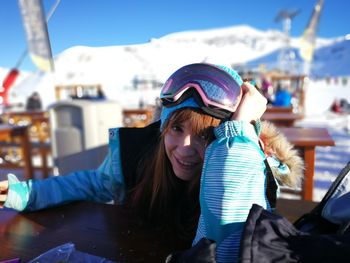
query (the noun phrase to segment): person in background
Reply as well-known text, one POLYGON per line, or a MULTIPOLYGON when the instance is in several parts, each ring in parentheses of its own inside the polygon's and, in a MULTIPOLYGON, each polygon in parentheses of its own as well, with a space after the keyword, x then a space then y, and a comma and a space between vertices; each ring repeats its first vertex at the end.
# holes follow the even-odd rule
POLYGON ((144 224, 163 228, 165 233, 176 237, 188 250, 175 252, 170 255, 167 262, 194 262, 190 259, 203 257, 202 250, 210 250, 208 262, 235 262, 238 257, 240 235, 252 204, 256 203, 269 210, 273 209, 275 190, 272 186, 277 182, 291 186, 297 185, 302 169, 302 161, 283 136, 279 134, 273 126, 259 121, 266 108, 266 100, 250 83, 244 83, 238 74, 230 68, 206 63, 196 63, 182 67, 173 73, 165 83, 161 91, 162 108, 159 120, 143 128, 114 128, 109 131, 110 139, 108 156, 97 170, 87 171, 79 171, 63 176, 52 177, 42 180, 19 181, 14 175, 9 175, 8 180, 0 183, 1 192, 6 198, 4 206, 23 211, 31 211, 59 205, 78 200, 86 200, 98 202, 109 202, 113 200, 115 204, 123 204, 135 208, 144 224), (274 174, 267 173, 267 161, 274 174))
POLYGON ((264 76, 262 76, 261 86, 261 90, 266 99, 267 99, 268 103, 268 104, 272 104, 273 100, 274 100, 274 96, 273 87, 270 81, 264 76))
POLYGON ((158 96, 155 100, 154 110, 153 112, 153 116, 152 120, 153 122, 159 120, 161 114, 162 108, 162 102, 160 98, 158 96))
POLYGON ((288 88, 282 87, 283 86, 279 83, 278 82, 276 89, 275 96, 274 100, 272 104, 275 106, 284 107, 290 107, 292 104, 292 97, 291 93, 286 89, 288 88))
POLYGON ((26 106, 25 106, 27 111, 38 111, 42 110, 42 102, 39 93, 35 91, 28 97, 26 104, 26 106))
POLYGON ((348 99, 343 98, 341 99, 340 100, 340 107, 342 112, 345 113, 350 113, 350 103, 346 100, 348 99))
POLYGON ((96 98, 99 99, 103 100, 106 99, 105 93, 104 92, 101 86, 98 86, 97 89, 97 94, 96 98))
POLYGON ((335 98, 330 108, 332 112, 337 113, 341 113, 341 109, 340 102, 338 98, 335 98))

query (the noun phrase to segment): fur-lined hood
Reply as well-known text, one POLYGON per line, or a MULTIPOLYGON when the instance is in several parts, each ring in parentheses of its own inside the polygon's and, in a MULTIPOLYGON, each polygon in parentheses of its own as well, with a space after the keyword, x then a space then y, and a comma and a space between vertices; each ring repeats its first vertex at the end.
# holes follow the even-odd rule
POLYGON ((280 161, 281 165, 285 165, 290 169, 283 169, 284 173, 280 171, 279 167, 270 164, 271 169, 275 177, 281 186, 282 185, 293 187, 300 186, 301 179, 303 178, 304 170, 304 163, 298 152, 294 147, 287 139, 272 123, 265 121, 261 123, 262 131, 261 129, 260 139, 263 145, 264 153, 265 151, 266 156, 276 157, 280 161), (284 172, 287 170, 287 173, 284 172))

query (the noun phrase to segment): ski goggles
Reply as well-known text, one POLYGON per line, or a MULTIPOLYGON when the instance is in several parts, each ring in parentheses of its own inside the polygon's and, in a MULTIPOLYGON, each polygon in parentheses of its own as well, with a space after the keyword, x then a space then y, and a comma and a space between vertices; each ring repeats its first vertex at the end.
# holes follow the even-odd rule
POLYGON ((172 107, 179 104, 190 97, 193 97, 202 110, 212 116, 221 119, 228 119, 236 109, 240 101, 242 95, 241 88, 235 77, 240 79, 239 75, 233 71, 231 72, 237 76, 234 76, 218 66, 204 63, 197 63, 184 66, 171 75, 164 85, 161 91, 160 98, 164 107, 172 107))

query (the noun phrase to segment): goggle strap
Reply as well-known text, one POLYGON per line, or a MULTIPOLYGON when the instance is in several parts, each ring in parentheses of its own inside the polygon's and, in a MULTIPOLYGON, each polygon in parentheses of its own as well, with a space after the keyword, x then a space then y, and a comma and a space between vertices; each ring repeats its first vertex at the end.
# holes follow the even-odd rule
POLYGON ((229 120, 233 113, 231 112, 225 112, 221 110, 221 111, 216 110, 206 107, 201 107, 202 110, 206 113, 210 115, 223 121, 224 123, 227 120, 229 120))

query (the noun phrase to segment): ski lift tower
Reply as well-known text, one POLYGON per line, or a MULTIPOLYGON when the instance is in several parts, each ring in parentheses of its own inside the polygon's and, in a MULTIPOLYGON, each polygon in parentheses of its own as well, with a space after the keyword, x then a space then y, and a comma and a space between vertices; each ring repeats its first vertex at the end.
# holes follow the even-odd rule
POLYGON ((290 10, 281 10, 277 15, 275 18, 275 22, 280 22, 282 21, 283 26, 283 30, 285 37, 284 41, 284 45, 281 49, 279 56, 279 60, 278 63, 281 71, 286 73, 290 73, 290 71, 294 71, 293 68, 295 56, 295 54, 290 48, 290 32, 291 28, 292 20, 296 15, 300 13, 300 10, 288 11, 290 10))

